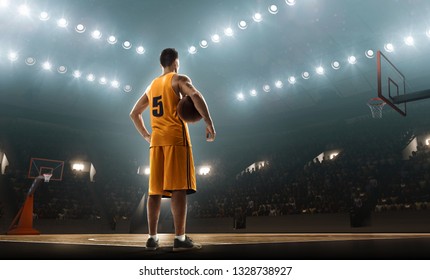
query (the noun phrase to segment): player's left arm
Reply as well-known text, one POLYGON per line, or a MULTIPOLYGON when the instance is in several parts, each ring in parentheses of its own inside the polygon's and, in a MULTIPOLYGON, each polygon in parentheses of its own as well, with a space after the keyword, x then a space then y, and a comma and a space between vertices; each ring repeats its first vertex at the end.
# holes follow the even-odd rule
POLYGON ((147 95, 147 91, 145 91, 145 92, 139 99, 135 104, 133 108, 130 113, 130 117, 135 126, 138 131, 147 142, 150 143, 151 141, 151 135, 148 131, 145 125, 144 121, 142 117, 142 113, 146 110, 149 105, 149 100, 147 95))

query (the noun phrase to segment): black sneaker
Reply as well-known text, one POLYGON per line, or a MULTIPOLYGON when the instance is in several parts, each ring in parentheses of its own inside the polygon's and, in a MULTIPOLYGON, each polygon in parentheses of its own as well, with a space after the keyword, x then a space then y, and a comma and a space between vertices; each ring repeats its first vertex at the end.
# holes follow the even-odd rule
POLYGON ((150 239, 149 237, 146 243, 146 250, 150 250, 153 251, 158 249, 159 247, 159 241, 155 241, 155 239, 151 237, 150 239))
POLYGON ((201 249, 202 247, 201 245, 193 242, 192 239, 187 236, 185 236, 185 241, 180 241, 179 239, 175 238, 174 241, 173 250, 174 252, 183 251, 194 250, 201 249))

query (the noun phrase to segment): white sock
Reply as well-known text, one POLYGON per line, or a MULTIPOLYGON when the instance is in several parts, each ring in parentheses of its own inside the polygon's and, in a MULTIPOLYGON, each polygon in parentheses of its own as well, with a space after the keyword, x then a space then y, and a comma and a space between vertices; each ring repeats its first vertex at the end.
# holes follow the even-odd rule
POLYGON ((185 236, 186 236, 184 233, 183 235, 175 236, 175 238, 182 242, 185 241, 185 236))
POLYGON ((157 240, 159 239, 157 234, 155 235, 149 235, 149 238, 153 238, 155 241, 159 241, 157 240))

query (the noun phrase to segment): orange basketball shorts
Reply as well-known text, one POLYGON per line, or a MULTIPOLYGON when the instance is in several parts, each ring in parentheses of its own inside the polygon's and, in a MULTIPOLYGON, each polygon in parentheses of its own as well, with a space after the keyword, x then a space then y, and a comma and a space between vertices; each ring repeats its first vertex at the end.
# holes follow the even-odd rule
POLYGON ((192 153, 192 148, 188 146, 154 146, 150 148, 150 164, 149 187, 149 195, 162 195, 165 197, 171 197, 171 191, 186 190, 188 195, 189 194, 196 192, 196 184, 195 171, 192 153))

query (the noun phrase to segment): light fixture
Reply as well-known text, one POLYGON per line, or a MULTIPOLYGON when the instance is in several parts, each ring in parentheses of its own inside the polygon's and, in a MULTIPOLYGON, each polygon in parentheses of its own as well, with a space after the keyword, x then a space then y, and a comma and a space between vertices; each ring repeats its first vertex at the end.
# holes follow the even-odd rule
POLYGON ((257 91, 255 89, 251 89, 253 90, 250 90, 250 95, 253 96, 257 96, 257 91))
POLYGON ((68 22, 65 18, 61 18, 57 21, 57 25, 62 28, 66 28, 68 26, 68 22))
POLYGON ((318 66, 316 69, 316 73, 320 75, 323 75, 324 73, 324 68, 322 66, 318 66))
POLYGON ((365 54, 367 58, 373 58, 374 56, 374 51, 370 49, 366 51, 365 54))
POLYGON ((92 38, 96 39, 100 39, 102 36, 102 34, 100 30, 94 30, 91 34, 92 38))
POLYGON ((58 73, 63 74, 65 74, 67 71, 67 67, 63 65, 59 66, 57 69, 58 73))
POLYGON ((277 14, 278 12, 279 11, 277 6, 275 5, 270 5, 268 8, 269 12, 272 14, 277 14))
POLYGON ((208 42, 205 40, 201 40, 199 44, 201 48, 207 48, 208 46, 208 42))
POLYGON ((83 171, 84 169, 84 164, 80 163, 74 163, 72 166, 72 170, 79 171, 83 171))
POLYGON ((288 82, 291 84, 295 84, 296 82, 296 78, 294 76, 290 76, 288 79, 288 82))
POLYGON ((195 46, 191 46, 188 48, 188 52, 191 54, 195 54, 197 52, 197 48, 195 46))
POLYGON ((409 46, 413 46, 414 44, 414 38, 412 36, 408 36, 404 38, 404 40, 405 44, 409 46))
POLYGON ((88 74, 86 78, 87 78, 87 81, 91 82, 95 81, 95 78, 94 74, 90 73, 91 74, 88 74))
POLYGON ((430 38, 430 28, 426 30, 426 36, 430 38))
POLYGON ((385 51, 389 52, 393 52, 394 51, 394 47, 392 43, 388 43, 384 45, 384 47, 385 51))
POLYGON ((114 88, 119 88, 120 84, 117 80, 113 80, 111 83, 111 86, 114 88))
POLYGON ((302 78, 306 80, 310 78, 310 73, 306 71, 305 70, 302 74, 302 78))
POLYGON ((267 93, 270 92, 271 88, 268 84, 265 84, 263 87, 263 91, 267 93))
POLYGON ((149 167, 145 167, 144 172, 145 175, 150 175, 150 168, 149 167))
POLYGON ((132 87, 129 85, 125 85, 123 89, 125 93, 126 91, 127 93, 132 91, 132 87))
POLYGON ((117 42, 117 38, 114 36, 112 35, 108 37, 107 42, 110 44, 116 44, 117 42))
POLYGON ((337 61, 333 61, 331 64, 332 68, 336 70, 340 69, 340 63, 337 61))
POLYGON ((243 30, 247 28, 248 26, 247 22, 243 20, 242 20, 238 23, 238 27, 243 30))
POLYGON ((73 77, 78 78, 80 78, 82 74, 79 70, 75 70, 73 73, 73 77))
POLYGON ((262 15, 260 14, 262 13, 258 13, 258 12, 254 14, 253 17, 252 17, 255 22, 261 22, 263 19, 262 15))
POLYGON ((211 40, 215 43, 219 43, 220 41, 220 36, 218 34, 214 34, 211 36, 211 40))
POLYGON ((39 19, 42 21, 46 21, 50 19, 50 18, 49 14, 45 11, 42 11, 39 15, 39 19))
POLYGON ((9 6, 9 0, 0 0, 0 8, 5 8, 9 6))
POLYGON ((275 87, 279 89, 283 87, 283 82, 279 80, 278 79, 275 83, 275 87))
POLYGON ((200 175, 204 176, 209 174, 211 169, 209 166, 203 166, 201 167, 200 167, 199 171, 199 175, 200 175))
POLYGON ((232 37, 234 34, 234 32, 232 28, 230 27, 226 27, 228 28, 224 29, 224 34, 229 37, 232 37))
POLYGON ((99 82, 102 86, 103 85, 107 84, 107 79, 105 77, 101 77, 99 80, 99 82))
POLYGON ((42 65, 42 68, 45 70, 51 70, 52 66, 52 65, 49 61, 45 61, 42 65))
POLYGON ((349 56, 348 58, 348 62, 351 64, 356 64, 357 60, 355 56, 349 56))
POLYGON ((75 28, 76 32, 80 33, 84 33, 86 29, 86 27, 82 24, 77 24, 75 28))
POLYGON ((8 53, 8 59, 12 62, 16 62, 14 61, 18 60, 19 57, 17 52, 12 51, 8 53))
POLYGON ((25 59, 25 63, 30 66, 34 65, 36 62, 36 60, 32 57, 28 57, 25 59))
POLYGON ((130 49, 132 46, 131 42, 127 41, 124 41, 122 45, 124 49, 130 49))
POLYGON ((23 4, 19 6, 18 9, 19 14, 25 16, 29 16, 30 12, 30 10, 28 6, 24 4, 23 4))
POLYGON ((146 50, 145 49, 143 46, 139 46, 136 48, 136 52, 139 54, 144 54, 146 50))
POLYGON ((285 0, 286 4, 290 6, 292 6, 296 4, 296 0, 285 0))
POLYGON ((245 98, 243 93, 238 93, 237 96, 237 100, 241 101, 245 100, 243 99, 245 98))

